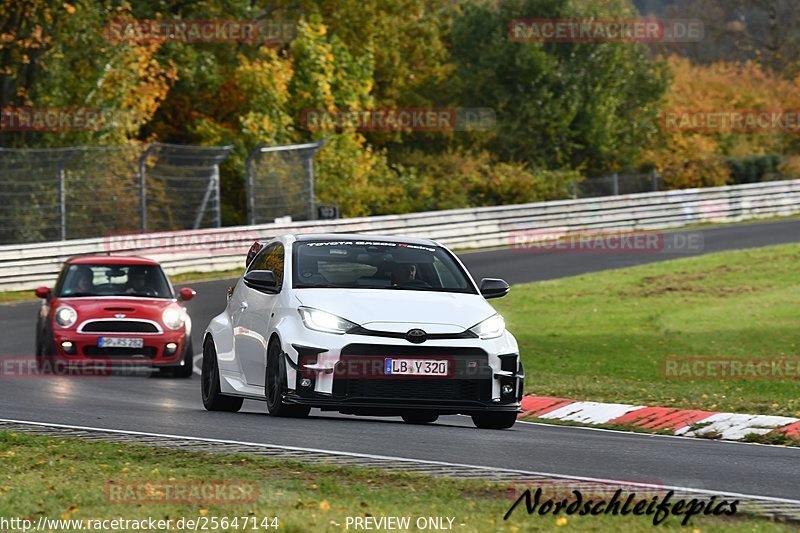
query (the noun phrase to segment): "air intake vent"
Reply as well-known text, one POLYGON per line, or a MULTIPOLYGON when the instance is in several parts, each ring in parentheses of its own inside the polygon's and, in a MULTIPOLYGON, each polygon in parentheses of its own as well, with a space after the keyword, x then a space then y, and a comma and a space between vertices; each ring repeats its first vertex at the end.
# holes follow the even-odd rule
POLYGON ((80 331, 90 333, 158 333, 159 329, 152 323, 126 320, 120 320, 116 321, 110 320, 99 320, 86 323, 80 331))

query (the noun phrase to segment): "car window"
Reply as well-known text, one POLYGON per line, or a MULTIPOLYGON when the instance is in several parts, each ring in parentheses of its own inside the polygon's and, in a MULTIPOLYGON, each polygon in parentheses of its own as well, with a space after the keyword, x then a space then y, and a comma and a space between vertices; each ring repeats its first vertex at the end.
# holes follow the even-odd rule
MULTIPOLYGON (((317 264, 318 273, 334 283, 352 283, 363 277, 370 277, 376 274, 378 270, 376 266, 342 261, 318 261, 317 264)), ((308 276, 307 272, 300 274, 308 276)))
POLYGON ((172 298, 173 294, 166 278, 160 266, 156 265, 71 264, 65 270, 59 283, 59 297, 125 296, 161 298, 172 298))
POLYGON ((274 273, 278 287, 281 287, 284 275, 284 261, 285 257, 284 248, 281 243, 272 243, 259 252, 250 265, 247 271, 254 270, 269 270, 274 273))
POLYGON ((294 244, 293 288, 350 288, 416 290, 475 293, 474 288, 467 275, 449 252, 442 247, 417 245, 412 243, 405 243, 362 241, 301 241, 294 244))

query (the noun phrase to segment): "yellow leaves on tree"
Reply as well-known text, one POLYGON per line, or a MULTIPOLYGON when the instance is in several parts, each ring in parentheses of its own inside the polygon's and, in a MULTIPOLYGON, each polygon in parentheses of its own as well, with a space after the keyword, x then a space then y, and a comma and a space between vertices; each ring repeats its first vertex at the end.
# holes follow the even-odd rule
POLYGON ((101 101, 116 102, 115 113, 125 118, 117 123, 120 132, 129 138, 134 137, 140 127, 150 119, 166 96, 171 86, 177 79, 177 66, 173 63, 161 64, 154 57, 158 49, 158 44, 145 44, 127 47, 114 59, 102 81, 99 97, 101 101))
MULTIPOLYGON (((697 65, 685 58, 674 56, 668 60, 673 80, 662 107, 663 113, 678 112, 719 112, 763 110, 800 110, 800 90, 797 83, 786 79, 753 63, 720 62, 708 65, 697 65)), ((659 124, 660 134, 656 144, 643 152, 643 162, 654 164, 662 174, 662 184, 668 188, 681 188, 722 185, 729 179, 729 171, 725 159, 729 157, 741 157, 759 154, 784 153, 794 133, 778 131, 736 131, 722 127, 712 127, 691 129, 668 126, 663 114, 659 124)))

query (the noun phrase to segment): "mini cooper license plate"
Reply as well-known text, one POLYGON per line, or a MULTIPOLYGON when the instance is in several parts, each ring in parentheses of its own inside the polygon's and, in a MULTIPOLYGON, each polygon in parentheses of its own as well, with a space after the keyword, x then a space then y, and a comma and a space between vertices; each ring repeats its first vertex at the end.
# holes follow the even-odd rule
POLYGON ((448 376, 448 360, 403 359, 387 358, 385 361, 385 375, 409 375, 432 376, 448 376))
POLYGON ((99 337, 98 346, 102 348, 108 347, 111 348, 143 348, 143 338, 128 338, 106 337, 99 337))

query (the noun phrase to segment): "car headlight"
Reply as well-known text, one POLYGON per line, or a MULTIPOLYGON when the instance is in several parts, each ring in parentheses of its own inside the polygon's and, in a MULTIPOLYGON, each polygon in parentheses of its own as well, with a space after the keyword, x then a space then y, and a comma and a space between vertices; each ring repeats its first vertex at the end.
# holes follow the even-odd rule
POLYGON ((300 307, 298 310, 305 326, 309 329, 328 333, 343 334, 348 330, 356 326, 354 323, 330 313, 316 309, 307 307, 300 307))
POLYGON ((75 324, 78 316, 76 311, 71 307, 65 305, 57 308, 55 315, 55 321, 57 325, 64 328, 68 328, 75 324))
POLYGON ((185 319, 183 310, 175 307, 167 307, 162 314, 162 321, 166 327, 173 330, 181 328, 184 325, 185 319))
POLYGON ((476 334, 480 339, 490 339, 500 337, 505 331, 505 323, 503 318, 500 314, 496 314, 472 327, 470 331, 476 334))

